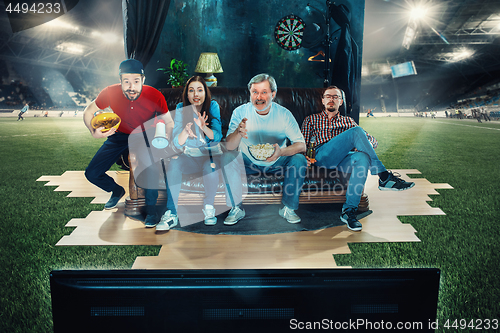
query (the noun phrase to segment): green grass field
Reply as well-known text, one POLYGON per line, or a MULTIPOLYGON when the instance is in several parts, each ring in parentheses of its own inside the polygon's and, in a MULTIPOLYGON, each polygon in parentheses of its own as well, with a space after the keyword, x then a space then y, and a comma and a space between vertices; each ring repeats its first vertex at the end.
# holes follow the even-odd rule
MULTIPOLYGON (((388 169, 418 169, 431 183, 449 183, 454 190, 440 190, 440 195, 434 196, 430 205, 441 208, 447 216, 400 217, 401 221, 414 226, 421 243, 371 243, 349 245, 353 254, 334 256, 338 265, 358 267, 435 267, 442 270, 441 286, 438 307, 438 317, 442 332, 465 332, 477 330, 443 329, 445 320, 500 319, 500 246, 500 190, 500 122, 480 123, 464 120, 418 118, 362 118, 361 126, 379 140, 377 152, 388 169)), ((43 182, 36 181, 41 175, 60 175, 68 170, 84 170, 102 141, 91 137, 80 118, 28 118, 21 122, 13 118, 0 118, 0 189, 2 194, 0 228, 1 267, 0 282, 0 332, 52 332, 52 322, 49 283, 49 272, 54 269, 129 269, 137 256, 153 256, 158 254, 160 246, 129 246, 55 247, 56 242, 64 235, 71 233, 71 228, 63 227, 71 218, 84 218, 93 210, 103 210, 103 205, 90 204, 91 198, 66 198, 67 192, 54 192, 54 187, 46 187, 43 182)))

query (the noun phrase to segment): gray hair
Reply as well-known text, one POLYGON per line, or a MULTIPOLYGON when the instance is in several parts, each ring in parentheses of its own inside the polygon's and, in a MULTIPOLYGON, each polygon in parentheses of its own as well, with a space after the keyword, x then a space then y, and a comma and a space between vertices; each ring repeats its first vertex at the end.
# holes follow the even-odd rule
POLYGON ((263 73, 264 74, 259 74, 255 76, 249 81, 248 86, 249 91, 251 90, 251 86, 254 84, 260 83, 266 81, 268 81, 272 92, 276 92, 277 90, 277 85, 275 80, 271 75, 263 73))

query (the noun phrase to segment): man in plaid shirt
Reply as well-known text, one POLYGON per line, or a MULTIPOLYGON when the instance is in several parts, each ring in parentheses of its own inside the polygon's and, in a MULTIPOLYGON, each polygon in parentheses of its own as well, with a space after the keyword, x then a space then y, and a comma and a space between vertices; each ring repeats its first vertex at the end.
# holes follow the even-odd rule
POLYGON ((346 193, 346 201, 342 209, 341 219, 352 231, 360 231, 362 227, 361 223, 357 220, 356 213, 367 177, 368 171, 379 176, 379 190, 405 190, 414 186, 414 182, 407 182, 386 169, 375 153, 375 149, 378 144, 376 140, 357 125, 353 119, 339 114, 339 109, 343 103, 343 92, 335 86, 329 86, 323 93, 322 102, 324 107, 322 112, 307 116, 302 125, 302 131, 307 147, 314 136, 316 143, 316 165, 330 169, 336 168, 341 172, 351 174, 346 193))

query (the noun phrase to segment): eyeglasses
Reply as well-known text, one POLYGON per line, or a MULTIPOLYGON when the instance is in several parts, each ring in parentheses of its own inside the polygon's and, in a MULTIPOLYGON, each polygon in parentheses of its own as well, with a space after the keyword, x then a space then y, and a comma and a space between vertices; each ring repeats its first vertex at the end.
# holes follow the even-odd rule
POLYGON ((339 95, 324 95, 323 98, 325 99, 332 100, 336 100, 341 99, 341 96, 339 95))

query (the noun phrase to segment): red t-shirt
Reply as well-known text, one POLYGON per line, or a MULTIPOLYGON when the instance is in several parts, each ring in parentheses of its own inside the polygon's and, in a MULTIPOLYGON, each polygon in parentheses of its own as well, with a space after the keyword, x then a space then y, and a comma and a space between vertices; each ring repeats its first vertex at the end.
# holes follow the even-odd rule
POLYGON ((118 131, 127 134, 129 134, 136 128, 147 121, 153 118, 156 112, 163 114, 168 112, 167 104, 163 95, 156 89, 150 86, 144 85, 140 96, 136 100, 131 101, 125 97, 122 91, 121 84, 116 84, 104 88, 99 94, 95 101, 98 108, 103 109, 109 107, 121 118, 121 122, 118 131))

